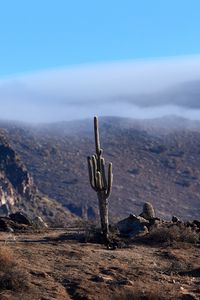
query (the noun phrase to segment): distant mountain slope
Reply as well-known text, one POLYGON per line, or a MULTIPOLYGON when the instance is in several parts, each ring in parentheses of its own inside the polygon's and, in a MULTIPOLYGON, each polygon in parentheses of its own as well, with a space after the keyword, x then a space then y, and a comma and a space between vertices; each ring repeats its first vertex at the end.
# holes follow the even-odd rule
POLYGON ((13 147, 8 143, 9 137, 6 138, 6 133, 4 130, 0 130, 0 215, 6 215, 17 210, 21 210, 26 213, 27 213, 30 218, 33 218, 37 216, 42 216, 42 218, 50 224, 55 226, 67 224, 76 219, 67 209, 65 209, 54 200, 52 200, 38 192, 35 184, 32 177, 25 166, 20 159, 13 147))
MULTIPOLYGON (((155 120, 137 121, 130 119, 105 117, 100 119, 100 131, 102 146, 106 160, 113 162, 114 181, 112 194, 110 200, 110 213, 112 218, 117 218, 125 216, 130 213, 138 214, 141 210, 144 202, 148 201, 152 202, 159 216, 169 218, 174 214, 185 219, 200 218, 200 128, 199 123, 182 119, 168 118, 155 120)), ((86 157, 94 153, 93 125, 92 119, 83 121, 65 122, 33 127, 18 123, 12 124, 1 122, 0 127, 5 129, 7 137, 14 148, 33 176, 35 182, 40 191, 63 204, 72 212, 81 216, 95 217, 98 211, 98 205, 96 195, 89 185, 86 157)))

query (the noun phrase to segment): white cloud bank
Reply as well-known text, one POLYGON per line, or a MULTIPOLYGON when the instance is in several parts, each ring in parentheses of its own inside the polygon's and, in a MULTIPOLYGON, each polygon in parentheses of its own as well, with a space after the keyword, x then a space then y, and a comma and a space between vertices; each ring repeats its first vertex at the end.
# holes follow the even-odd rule
POLYGON ((200 56, 196 57, 188 57, 165 59, 160 59, 149 61, 138 61, 116 62, 104 64, 88 65, 77 66, 63 69, 45 71, 32 74, 22 75, 0 80, 0 119, 18 120, 32 122, 47 122, 78 119, 91 117, 95 114, 102 115, 109 115, 124 116, 136 118, 150 118, 173 114, 194 119, 200 119, 200 56))

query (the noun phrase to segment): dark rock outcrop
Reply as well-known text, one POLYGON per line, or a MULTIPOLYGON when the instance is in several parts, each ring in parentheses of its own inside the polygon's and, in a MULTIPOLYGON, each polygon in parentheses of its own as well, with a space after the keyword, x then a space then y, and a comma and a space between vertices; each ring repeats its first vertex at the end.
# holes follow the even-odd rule
MULTIPOLYGON (((33 220, 36 216, 44 218, 44 221, 47 222, 53 226, 60 226, 72 222, 76 219, 72 213, 65 207, 64 207, 52 199, 50 199, 38 191, 31 175, 24 164, 19 157, 16 150, 14 150, 14 145, 9 144, 8 141, 7 132, 1 129, 0 132, 0 216, 7 216, 10 214, 11 218, 8 220, 16 222, 14 224, 30 225, 30 220, 24 216, 27 215, 33 220)), ((23 144, 23 148, 27 148, 27 144, 23 144)), ((34 144, 32 144, 32 148, 34 149, 34 144)))
POLYGON ((36 190, 32 177, 27 170, 24 164, 20 160, 16 153, 9 144, 4 136, 0 135, 0 213, 6 215, 13 211, 14 206, 21 201, 22 197, 28 200, 35 194, 36 190))
POLYGON ((10 214, 9 217, 11 220, 19 224, 23 224, 28 225, 30 226, 32 223, 30 219, 24 214, 20 212, 15 212, 17 213, 10 214))

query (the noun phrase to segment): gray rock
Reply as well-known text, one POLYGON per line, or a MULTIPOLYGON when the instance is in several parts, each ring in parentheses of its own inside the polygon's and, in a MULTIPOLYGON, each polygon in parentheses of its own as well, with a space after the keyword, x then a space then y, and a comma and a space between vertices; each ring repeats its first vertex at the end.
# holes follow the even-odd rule
POLYGON ((147 202, 145 204, 144 202, 143 208, 143 212, 139 215, 142 217, 146 219, 147 220, 151 220, 149 219, 155 218, 155 212, 153 207, 151 203, 147 202))
POLYGON ((146 234, 148 231, 147 227, 149 222, 145 219, 139 216, 140 217, 136 217, 135 215, 130 214, 129 217, 122 220, 117 223, 117 227, 120 233, 120 234, 125 235, 131 237, 135 237, 144 233, 146 234))
POLYGON ((39 216, 36 216, 34 220, 33 219, 33 223, 34 227, 41 229, 46 228, 48 228, 47 222, 46 224, 43 219, 39 216))
POLYGON ((0 206, 0 215, 3 215, 8 216, 10 212, 10 210, 7 203, 0 206))

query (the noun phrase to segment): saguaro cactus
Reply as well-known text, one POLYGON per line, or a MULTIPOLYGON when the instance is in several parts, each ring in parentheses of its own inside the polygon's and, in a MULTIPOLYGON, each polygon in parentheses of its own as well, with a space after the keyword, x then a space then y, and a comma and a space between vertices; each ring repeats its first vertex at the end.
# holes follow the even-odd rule
POLYGON ((95 142, 96 154, 95 154, 88 158, 88 162, 89 178, 91 186, 97 193, 98 200, 99 204, 99 211, 100 215, 101 227, 104 239, 108 240, 109 233, 108 212, 108 199, 111 193, 113 178, 112 167, 112 163, 109 163, 108 170, 108 177, 106 178, 105 164, 105 160, 102 156, 103 151, 100 146, 100 139, 99 134, 98 119, 96 115, 94 118, 94 128, 95 142))

